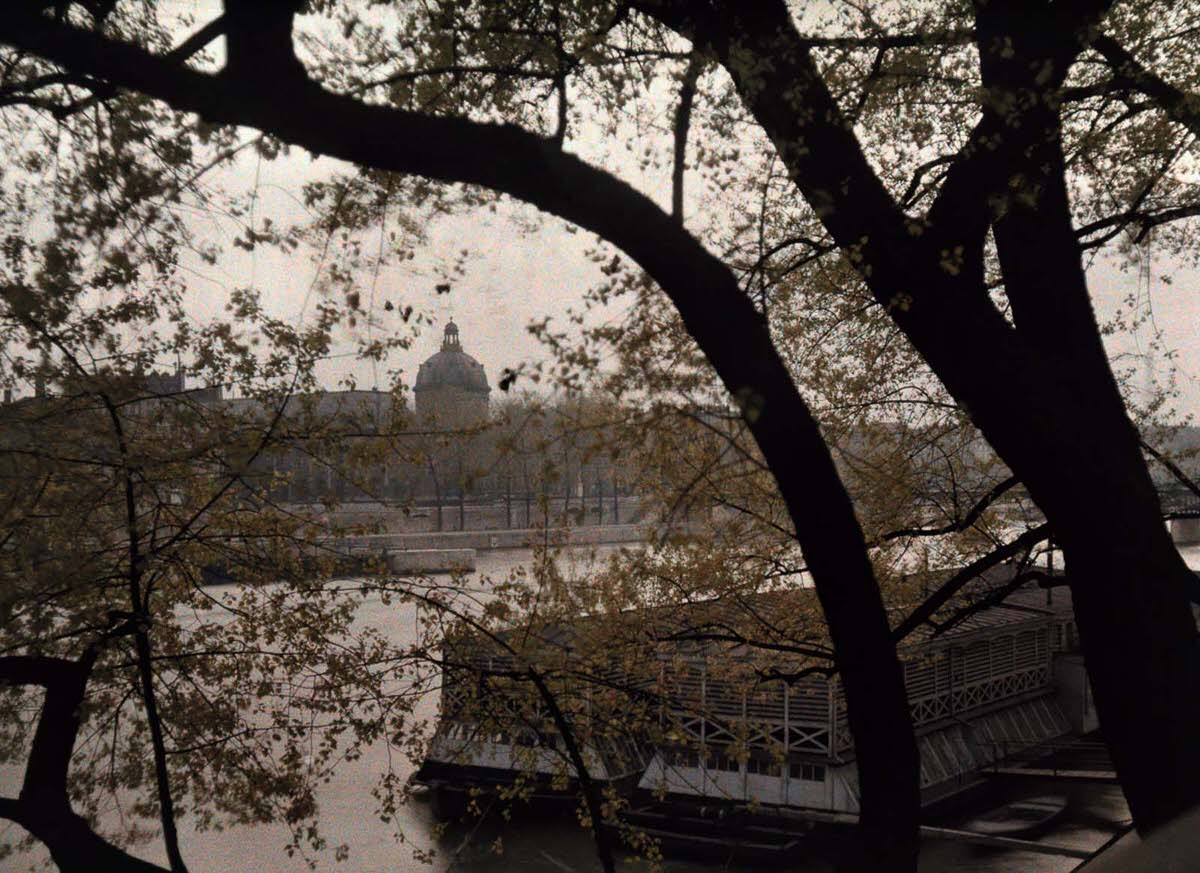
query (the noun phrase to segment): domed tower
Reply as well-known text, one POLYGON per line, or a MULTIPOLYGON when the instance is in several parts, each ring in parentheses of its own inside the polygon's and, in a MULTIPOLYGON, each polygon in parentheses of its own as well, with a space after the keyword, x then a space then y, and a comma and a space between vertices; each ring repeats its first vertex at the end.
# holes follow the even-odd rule
POLYGON ((462 349, 457 325, 451 320, 445 327, 441 350, 429 358, 420 366, 414 386, 416 412, 420 419, 434 421, 444 427, 460 427, 481 423, 487 416, 490 391, 484 367, 462 349))

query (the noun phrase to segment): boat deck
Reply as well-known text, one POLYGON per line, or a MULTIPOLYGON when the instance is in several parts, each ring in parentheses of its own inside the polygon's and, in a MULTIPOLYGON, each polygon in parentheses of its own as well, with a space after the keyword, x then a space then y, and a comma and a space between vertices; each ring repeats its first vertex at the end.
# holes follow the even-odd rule
POLYGON ((1087 736, 1041 743, 1024 750, 998 758, 995 764, 983 770, 981 775, 996 778, 1013 778, 1070 782, 1092 782, 1102 784, 1119 784, 1114 766, 1103 742, 1095 734, 1087 736))

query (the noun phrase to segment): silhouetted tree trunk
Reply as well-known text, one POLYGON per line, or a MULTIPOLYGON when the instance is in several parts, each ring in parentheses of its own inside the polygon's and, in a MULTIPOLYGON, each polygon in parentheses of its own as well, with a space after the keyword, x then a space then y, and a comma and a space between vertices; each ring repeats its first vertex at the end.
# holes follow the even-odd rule
POLYGON ((0 815, 22 826, 47 847, 55 864, 66 873, 89 873, 100 870, 122 873, 163 873, 163 868, 132 856, 106 841, 92 830, 91 825, 71 809, 67 788, 68 772, 78 733, 86 688, 97 655, 93 649, 77 661, 37 656, 12 656, 0 658, 0 684, 43 686, 45 694, 18 798, 0 797, 0 815))
POLYGON ((1066 187, 1059 110, 1053 97, 1107 2, 1075 4, 976 4, 982 78, 990 96, 966 156, 956 160, 916 235, 873 172, 782 3, 763 4, 751 15, 728 3, 713 20, 693 18, 671 2, 665 19, 694 37, 698 28, 732 74, 744 101, 775 143, 797 186, 811 203, 827 203, 821 218, 840 246, 859 255, 858 264, 872 292, 1029 491, 1052 525, 1066 559, 1080 633, 1102 725, 1138 828, 1145 832, 1200 803, 1200 684, 1196 632, 1189 601, 1192 578, 1162 524, 1158 499, 1103 348, 1085 280, 1066 187), (983 275, 985 243, 992 232, 1014 321, 1010 325, 991 301, 983 275), (751 69, 732 59, 734 48, 772 60, 751 69), (790 110, 796 100, 810 109, 804 114, 790 110))

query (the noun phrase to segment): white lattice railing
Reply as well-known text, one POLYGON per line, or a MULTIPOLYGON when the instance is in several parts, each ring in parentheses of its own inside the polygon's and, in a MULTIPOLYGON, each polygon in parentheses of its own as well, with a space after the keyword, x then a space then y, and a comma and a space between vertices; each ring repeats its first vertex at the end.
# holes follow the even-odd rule
POLYGON ((915 725, 952 716, 957 716, 974 709, 1044 687, 1049 683, 1049 673, 1046 667, 1040 666, 1006 674, 983 681, 946 689, 938 693, 910 700, 910 706, 915 725))
POLYGON ((828 754, 830 750, 830 733, 827 725, 806 724, 750 721, 742 722, 737 720, 725 721, 697 716, 682 718, 676 725, 677 732, 681 733, 689 744, 724 745, 742 745, 748 748, 773 752, 779 749, 797 752, 828 754))

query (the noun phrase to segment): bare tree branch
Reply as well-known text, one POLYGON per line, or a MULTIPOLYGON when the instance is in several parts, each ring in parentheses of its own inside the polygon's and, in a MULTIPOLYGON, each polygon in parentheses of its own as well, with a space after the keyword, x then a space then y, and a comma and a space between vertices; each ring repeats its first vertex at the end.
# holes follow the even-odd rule
POLYGON ((676 222, 682 225, 683 219, 684 180, 689 127, 697 83, 703 64, 700 53, 692 51, 680 85, 678 105, 676 111, 674 125, 674 152, 672 176, 672 215, 676 222))
POLYGON ((969 564, 940 585, 938 589, 926 597, 921 604, 896 626, 892 633, 894 640, 899 643, 920 626, 926 623, 964 587, 990 569, 1048 539, 1051 535, 1051 527, 1047 522, 1025 532, 1012 541, 969 564))
POLYGON ((971 527, 994 502, 1020 482, 1015 476, 1010 476, 994 486, 970 508, 963 517, 938 528, 911 528, 899 529, 888 532, 879 537, 876 544, 907 537, 926 537, 941 536, 966 530, 971 527))

